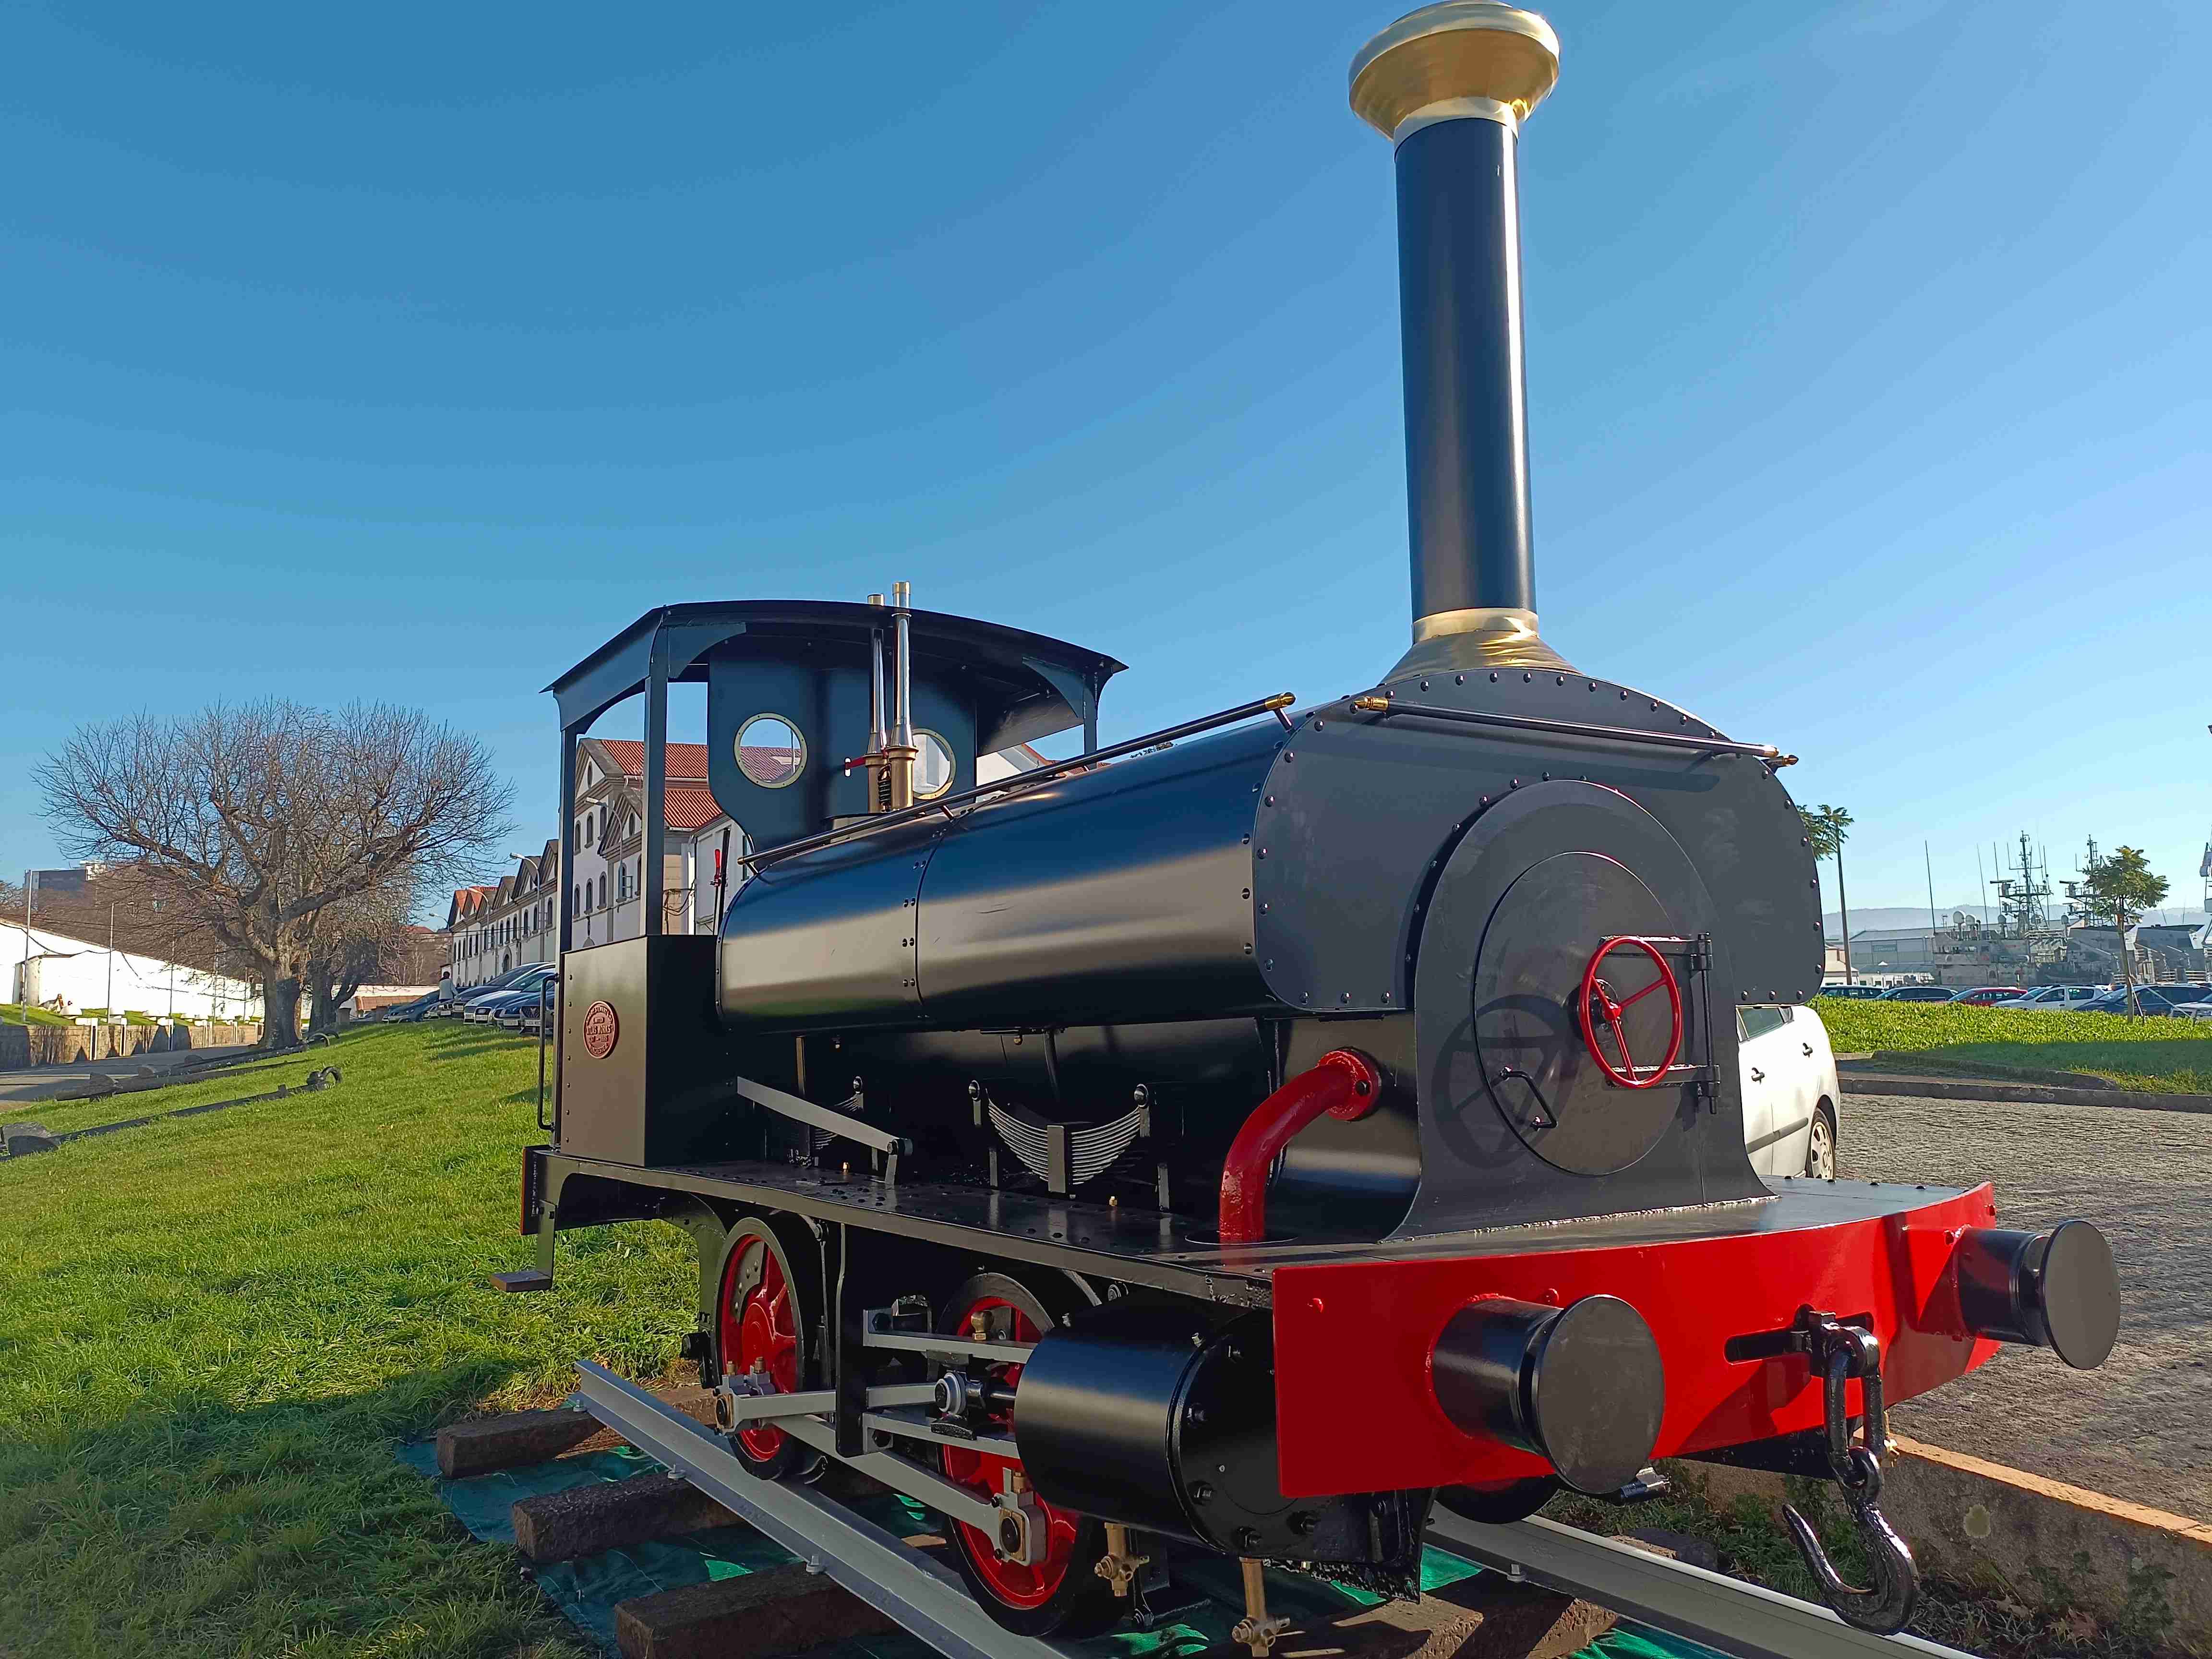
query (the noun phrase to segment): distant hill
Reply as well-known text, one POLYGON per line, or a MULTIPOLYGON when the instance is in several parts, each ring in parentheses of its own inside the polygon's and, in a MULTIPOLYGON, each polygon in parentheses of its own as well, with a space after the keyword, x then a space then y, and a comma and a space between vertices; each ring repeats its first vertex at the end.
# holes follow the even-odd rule
MULTIPOLYGON (((1850 924, 1854 932, 1869 928, 1886 929, 1925 927, 1929 921, 1926 906, 1874 906, 1863 909, 1855 905, 1850 911, 1850 924)), ((2148 919, 2154 922, 2193 926, 2204 922, 2207 914, 2202 906, 2168 906, 2152 911, 2148 919)), ((1939 906, 1937 915, 1946 926, 1955 910, 1992 922, 1996 918, 1994 909, 1978 905, 1939 906)), ((1823 918, 1829 939, 1838 941, 1842 938, 1840 913, 1830 910, 1823 918)))

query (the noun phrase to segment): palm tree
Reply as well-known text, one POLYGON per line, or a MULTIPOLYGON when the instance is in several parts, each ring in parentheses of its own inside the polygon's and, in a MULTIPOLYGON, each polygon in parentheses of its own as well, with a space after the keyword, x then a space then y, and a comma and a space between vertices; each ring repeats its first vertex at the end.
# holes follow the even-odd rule
POLYGON ((1841 851, 1854 818, 1847 810, 1823 803, 1815 809, 1798 808, 1809 844, 1817 863, 1832 857, 1837 864, 1846 984, 1854 983, 1850 954, 1850 934, 1841 851))

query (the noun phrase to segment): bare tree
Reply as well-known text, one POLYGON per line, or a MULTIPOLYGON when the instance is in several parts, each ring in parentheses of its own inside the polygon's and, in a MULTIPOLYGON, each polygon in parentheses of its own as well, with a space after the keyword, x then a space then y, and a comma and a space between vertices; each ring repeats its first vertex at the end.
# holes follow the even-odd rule
POLYGON ((311 1006, 310 1030, 328 1031, 337 1028, 338 1007, 364 986, 404 975, 410 967, 415 941, 408 920, 417 893, 417 884, 409 878, 327 907, 320 915, 304 981, 311 1006))
POLYGON ((324 914, 377 893, 465 874, 507 834, 511 789, 495 777, 484 744, 413 710, 373 703, 325 712, 281 699, 167 719, 148 714, 81 728, 34 773, 58 838, 77 855, 135 861, 159 887, 178 931, 200 934, 262 982, 266 1047, 297 1045, 299 999, 325 938, 324 914))

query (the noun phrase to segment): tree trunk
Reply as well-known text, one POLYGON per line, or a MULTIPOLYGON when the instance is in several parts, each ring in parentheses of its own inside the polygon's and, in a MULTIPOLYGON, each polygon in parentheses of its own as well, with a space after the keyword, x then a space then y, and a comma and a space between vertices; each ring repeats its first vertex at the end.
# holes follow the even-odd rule
POLYGON ((298 1025, 301 982, 298 976, 271 976, 264 979, 264 1014, 262 1048, 274 1050, 289 1049, 301 1046, 298 1025))
POLYGON ((358 969, 349 971, 334 971, 329 990, 329 1005, 331 1012, 329 1028, 334 1034, 340 1029, 342 1004, 357 996, 363 986, 358 969))
POLYGON ((1846 984, 1856 984, 1851 963, 1851 944, 1841 846, 1839 842, 1834 856, 1838 865, 1840 920, 1844 939, 1846 984))
POLYGON ((312 1035, 333 1031, 336 1025, 335 975, 329 964, 319 962, 310 963, 305 977, 305 984, 311 1003, 307 1029, 312 1035))

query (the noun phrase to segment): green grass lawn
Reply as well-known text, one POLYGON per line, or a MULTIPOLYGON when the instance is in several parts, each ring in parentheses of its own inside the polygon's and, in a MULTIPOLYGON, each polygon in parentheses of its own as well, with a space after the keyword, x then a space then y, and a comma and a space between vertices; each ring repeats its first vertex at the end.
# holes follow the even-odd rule
POLYGON ((2163 1018, 2128 1018, 2124 1016, 1822 998, 1814 1002, 1838 1052, 1905 1051, 1952 1065, 2077 1073, 2107 1079, 2126 1089, 2212 1093, 2212 1025, 2163 1018))
POLYGON ((15 1003, 0 1002, 0 1023, 31 1025, 59 1026, 72 1023, 70 1019, 46 1009, 15 1003))
MULTIPOLYGON (((586 1653, 501 1550, 470 1542, 393 1449, 475 1407, 541 1404, 567 1391, 579 1356, 648 1381, 670 1377, 696 1285, 688 1241, 651 1223, 584 1230, 563 1239, 558 1288, 543 1296, 504 1297, 485 1277, 531 1259, 516 1228, 519 1148, 534 1140, 535 1046, 482 1028, 441 1023, 372 1029, 306 1054, 252 1063, 160 1092, 17 1109, 61 1130, 265 1091, 335 1062, 345 1079, 337 1089, 145 1126, 0 1164, 0 1654, 14 1659, 361 1655, 386 1659, 586 1653)), ((1824 1004, 1838 1048, 1998 1048, 2080 1070, 2069 1043, 2136 1048, 2205 1040, 2092 1017, 1824 1004)), ((1711 1534, 1732 1565, 1801 1593, 1808 1587, 1771 1522, 1684 1504, 1639 1516, 1711 1534)), ((2085 1652, 2043 1633, 2001 1652, 2085 1652)), ((1609 1509, 1586 1522, 1609 1531, 1623 1523, 1609 1509)))
POLYGON ((442 1024, 370 1029, 322 1048, 157 1093, 14 1110, 60 1129, 258 1092, 335 1061, 345 1076, 338 1089, 136 1128, 0 1164, 0 1654, 13 1656, 459 1656, 582 1652, 503 1551, 469 1542, 393 1448, 475 1407, 540 1403, 565 1391, 580 1355, 647 1380, 667 1376, 691 1316, 696 1272, 682 1235, 651 1223, 592 1230, 564 1240, 559 1288, 538 1296, 505 1297, 485 1277, 530 1260, 517 1229, 519 1148, 535 1140, 535 1045, 479 1028, 442 1024))

